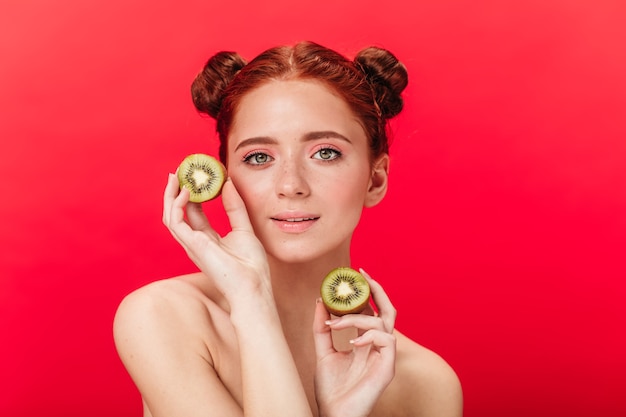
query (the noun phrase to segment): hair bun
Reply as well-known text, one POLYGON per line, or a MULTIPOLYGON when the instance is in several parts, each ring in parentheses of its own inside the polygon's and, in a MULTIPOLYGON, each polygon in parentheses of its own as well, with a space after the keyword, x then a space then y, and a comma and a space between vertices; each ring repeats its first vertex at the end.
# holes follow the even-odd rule
POLYGON ((200 73, 198 73, 191 86, 192 99, 195 106, 199 111, 205 113, 214 118, 216 118, 220 110, 222 103, 223 92, 233 79, 238 72, 246 65, 246 61, 236 52, 223 51, 217 53, 209 59, 200 73))
POLYGON ((369 47, 360 51, 354 59, 355 64, 366 76, 366 78, 372 87, 375 95, 375 99, 381 111, 382 116, 386 119, 392 118, 401 112, 403 105, 403 101, 401 94, 408 84, 408 73, 405 66, 390 52, 384 49, 376 47, 369 47))

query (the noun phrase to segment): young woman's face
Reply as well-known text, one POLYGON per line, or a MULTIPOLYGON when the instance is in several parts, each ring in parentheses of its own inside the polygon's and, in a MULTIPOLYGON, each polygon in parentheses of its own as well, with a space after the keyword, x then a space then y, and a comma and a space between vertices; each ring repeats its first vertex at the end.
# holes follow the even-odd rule
POLYGON ((367 139, 363 129, 345 102, 320 83, 312 81, 293 80, 270 82, 244 96, 235 115, 228 141, 228 172, 245 203, 255 232, 264 245, 269 255, 286 262, 304 262, 317 259, 329 253, 349 253, 350 238, 361 216, 362 207, 378 203, 371 198, 372 178, 372 166, 369 156, 367 139))

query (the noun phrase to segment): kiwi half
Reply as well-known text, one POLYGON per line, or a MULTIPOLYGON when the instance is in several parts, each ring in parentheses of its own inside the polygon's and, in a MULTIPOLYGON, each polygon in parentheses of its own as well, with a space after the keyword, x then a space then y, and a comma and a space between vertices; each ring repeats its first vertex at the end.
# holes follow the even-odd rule
POLYGON ((189 155, 182 161, 178 168, 177 174, 179 182, 180 188, 185 188, 190 191, 190 202, 201 203, 210 200, 216 197, 220 194, 226 178, 226 170, 222 163, 213 157, 205 154, 198 153, 189 155))
POLYGON ((321 298, 327 310, 332 314, 339 316, 350 314, 359 313, 365 309, 368 304, 370 295, 370 287, 363 275, 351 268, 347 267, 338 267, 330 272, 324 279, 321 286, 321 298))

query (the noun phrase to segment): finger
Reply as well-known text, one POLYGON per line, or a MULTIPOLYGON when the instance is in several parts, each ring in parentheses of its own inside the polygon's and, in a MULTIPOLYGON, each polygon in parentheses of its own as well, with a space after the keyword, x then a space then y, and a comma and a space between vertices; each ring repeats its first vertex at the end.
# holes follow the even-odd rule
POLYGON ((170 221, 177 222, 184 222, 185 212, 185 208, 189 201, 190 193, 187 188, 183 187, 180 190, 177 196, 171 201, 170 210, 170 221))
POLYGON ((360 335, 356 338, 349 341, 352 345, 353 364, 359 367, 366 366, 372 350, 376 348, 370 343, 365 343, 358 345, 353 344, 358 338, 362 336, 362 334, 358 334, 360 335))
POLYGON ((356 348, 360 348, 368 346, 368 345, 373 347, 389 360, 395 361, 396 345, 396 338, 393 334, 383 331, 373 330, 369 330, 362 335, 350 341, 351 344, 356 348))
POLYGON ((362 269, 360 269, 361 274, 366 278, 370 286, 372 297, 379 313, 379 316, 385 324, 385 328, 387 332, 391 332, 395 326, 395 321, 398 313, 381 285, 362 269))
POLYGON ((212 228, 205 213, 204 212, 201 203, 195 203, 189 202, 186 207, 186 213, 189 224, 193 230, 212 232, 212 228))
POLYGON ((216 259, 211 255, 220 255, 212 249, 214 245, 218 245, 217 241, 206 233, 199 232, 192 229, 185 219, 185 207, 189 204, 190 191, 183 187, 178 195, 174 200, 172 204, 169 227, 172 234, 185 250, 190 258, 196 263, 202 258, 205 262, 209 262, 209 257, 216 259))
POLYGON ((193 231, 185 220, 185 207, 188 203, 190 195, 189 190, 183 187, 171 203, 168 223, 168 227, 173 236, 187 249, 185 242, 188 242, 192 237, 193 231))
POLYGON ((245 205, 242 199, 229 177, 226 181, 222 189, 222 201, 232 229, 235 230, 243 230, 253 232, 253 231, 245 205))
POLYGON ((374 316, 359 314, 349 314, 333 320, 329 324, 332 330, 340 330, 352 327, 359 329, 362 332, 369 330, 387 331, 385 324, 381 318, 374 316))
MULTIPOLYGON (((371 301, 366 305, 365 309, 359 314, 374 317, 378 317, 378 313, 376 312, 372 306, 371 301)), ((356 329, 359 336, 363 334, 365 330, 360 329, 356 329)))
POLYGON ((368 346, 370 347, 368 359, 375 360, 368 372, 376 376, 376 379, 381 383, 387 384, 392 380, 395 373, 396 349, 396 339, 394 335, 386 332, 371 330, 350 342, 355 346, 354 350, 355 354, 361 350, 365 350, 368 346), (371 356, 372 350, 379 354, 376 356, 371 356))
POLYGON ((350 340, 350 342, 353 346, 354 358, 362 362, 367 362, 373 349, 381 355, 383 368, 391 366, 392 368, 395 362, 396 346, 396 340, 394 335, 384 331, 374 330, 370 330, 354 339, 350 340))
POLYGON ((313 330, 314 342, 317 360, 321 360, 329 354, 336 352, 333 345, 331 329, 326 323, 330 318, 330 315, 322 303, 321 299, 317 299, 316 304, 314 317, 313 330))
POLYGON ((185 246, 175 230, 174 224, 178 220, 174 220, 174 218, 179 219, 184 219, 184 212, 182 208, 178 208, 177 202, 181 196, 178 179, 176 175, 170 173, 168 177, 168 182, 164 191, 163 204, 163 222, 177 242, 183 246, 185 246), (173 213, 177 213, 176 217, 173 213))
POLYGON ((179 192, 179 187, 178 180, 175 174, 169 173, 167 184, 164 191, 163 200, 163 222, 166 226, 169 225, 172 204, 179 192))

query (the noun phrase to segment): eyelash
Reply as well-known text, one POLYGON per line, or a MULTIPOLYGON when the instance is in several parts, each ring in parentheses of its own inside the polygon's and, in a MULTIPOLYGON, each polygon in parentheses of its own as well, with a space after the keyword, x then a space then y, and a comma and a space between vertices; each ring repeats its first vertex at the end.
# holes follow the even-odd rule
MULTIPOLYGON (((329 162, 338 159, 342 157, 342 152, 335 148, 330 146, 322 146, 313 153, 312 159, 320 160, 325 162, 329 162), (333 153, 333 157, 327 159, 323 158, 315 158, 315 154, 316 155, 324 151, 329 151, 333 153)), ((243 162, 254 166, 258 166, 263 165, 269 162, 274 159, 269 155, 262 151, 253 151, 243 156, 243 162), (269 160, 265 162, 252 162, 255 157, 260 155, 266 156, 269 160)))
POLYGON ((314 154, 314 156, 318 154, 323 151, 331 151, 334 155, 334 156, 328 159, 320 158, 315 158, 313 159, 318 159, 324 161, 324 162, 328 162, 341 158, 342 154, 342 152, 335 148, 330 146, 323 146, 318 149, 314 154))
POLYGON ((244 156, 243 161, 243 162, 248 164, 258 166, 264 164, 268 162, 260 163, 254 163, 250 161, 255 157, 259 155, 263 155, 267 157, 269 159, 274 159, 266 153, 261 151, 252 151, 244 156))

